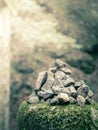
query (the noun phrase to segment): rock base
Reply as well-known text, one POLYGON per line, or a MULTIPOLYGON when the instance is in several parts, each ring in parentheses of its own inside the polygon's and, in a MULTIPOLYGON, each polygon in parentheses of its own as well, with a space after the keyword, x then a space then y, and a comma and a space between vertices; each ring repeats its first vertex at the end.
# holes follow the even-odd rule
POLYGON ((98 104, 96 103, 94 103, 90 105, 86 105, 85 108, 79 107, 81 106, 73 105, 57 105, 53 106, 47 105, 46 103, 30 104, 26 103, 28 102, 23 102, 20 107, 19 110, 18 116, 19 130, 98 130, 98 104))

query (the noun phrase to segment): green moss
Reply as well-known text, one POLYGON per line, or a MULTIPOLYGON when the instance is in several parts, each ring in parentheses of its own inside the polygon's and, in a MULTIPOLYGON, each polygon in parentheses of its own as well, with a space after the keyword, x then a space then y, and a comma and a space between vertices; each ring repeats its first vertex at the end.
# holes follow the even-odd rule
POLYGON ((25 102, 23 102, 20 106, 18 116, 19 130, 98 130, 98 104, 96 103, 95 103, 92 105, 87 105, 83 108, 76 105, 58 106, 52 106, 45 104, 28 104, 25 102))

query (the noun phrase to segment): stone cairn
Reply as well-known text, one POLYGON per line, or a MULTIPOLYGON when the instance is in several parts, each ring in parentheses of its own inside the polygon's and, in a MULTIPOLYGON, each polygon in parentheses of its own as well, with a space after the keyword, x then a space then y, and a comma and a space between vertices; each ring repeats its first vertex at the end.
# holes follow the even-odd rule
POLYGON ((70 69, 68 69, 66 63, 62 62, 61 60, 57 59, 55 62, 54 67, 49 69, 48 71, 44 71, 40 73, 39 72, 38 78, 36 82, 36 86, 32 94, 28 97, 27 102, 33 104, 31 103, 46 102, 51 105, 63 104, 61 105, 68 104, 76 104, 83 107, 86 105, 84 104, 91 104, 93 100, 92 99, 93 93, 90 89, 85 83, 84 81, 80 80, 81 81, 76 81, 72 78, 70 76, 71 72, 72 73, 70 69))

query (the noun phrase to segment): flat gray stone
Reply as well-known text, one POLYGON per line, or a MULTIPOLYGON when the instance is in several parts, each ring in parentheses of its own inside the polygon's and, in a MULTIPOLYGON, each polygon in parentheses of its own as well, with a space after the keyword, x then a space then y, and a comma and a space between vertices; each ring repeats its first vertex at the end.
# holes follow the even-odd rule
POLYGON ((66 93, 71 96, 72 95, 76 94, 77 96, 77 92, 73 86, 69 87, 67 87, 62 89, 62 92, 65 93, 66 93))
POLYGON ((41 88, 45 83, 47 79, 48 74, 47 71, 44 71, 39 73, 38 78, 36 82, 35 89, 34 88, 35 92, 37 90, 41 90, 41 88))
POLYGON ((66 74, 65 75, 62 80, 68 80, 66 79, 70 78, 70 76, 66 74))
POLYGON ((64 87, 66 87, 74 85, 75 81, 73 80, 75 79, 69 78, 65 80, 62 80, 64 87))
POLYGON ((54 82, 54 79, 48 79, 41 89, 43 91, 47 91, 51 90, 52 86, 54 82))
POLYGON ((54 75, 55 76, 53 72, 49 70, 48 73, 48 79, 52 79, 50 78, 54 79, 54 75))
POLYGON ((53 73, 49 71, 48 73, 48 77, 46 82, 41 88, 42 91, 47 91, 51 90, 51 88, 54 82, 54 74, 53 73))
POLYGON ((55 62, 55 66, 59 68, 61 68, 66 67, 66 63, 62 62, 61 60, 57 59, 55 62))
POLYGON ((62 79, 66 76, 64 72, 60 71, 57 71, 55 74, 55 79, 62 79))
POLYGON ((85 105, 86 100, 85 99, 83 96, 79 95, 78 94, 77 100, 77 104, 82 107, 86 106, 85 105))
POLYGON ((72 73, 71 70, 65 67, 60 69, 60 70, 66 74, 70 75, 72 73))
POLYGON ((70 100, 70 96, 69 98, 68 94, 64 93, 60 93, 57 95, 59 103, 68 103, 70 100))
POLYGON ((37 96, 38 94, 39 98, 43 98, 44 100, 48 100, 46 99, 50 98, 54 95, 52 91, 46 91, 48 92, 44 91, 46 92, 42 91, 38 91, 37 96))
POLYGON ((94 94, 93 93, 89 88, 88 95, 91 99, 92 98, 94 94))
POLYGON ((50 105, 55 105, 59 104, 58 97, 56 96, 50 100, 50 105))
POLYGON ((84 81, 81 80, 76 82, 75 82, 74 86, 76 90, 77 89, 80 87, 82 87, 80 86, 85 84, 84 81))
POLYGON ((55 79, 54 83, 53 84, 52 89, 55 95, 56 94, 57 94, 61 92, 64 87, 64 86, 61 79, 55 79))
POLYGON ((84 98, 87 97, 89 89, 90 88, 86 85, 79 87, 77 90, 78 95, 80 95, 84 97, 84 98))
POLYGON ((52 87, 52 91, 55 93, 53 94, 57 94, 61 93, 64 88, 62 85, 63 84, 57 84, 59 85, 53 85, 52 87))
POLYGON ((93 103, 92 102, 92 99, 88 96, 84 99, 86 99, 86 103, 89 104, 93 103))
POLYGON ((57 86, 55 85, 62 87, 64 87, 62 80, 63 79, 55 79, 54 84, 52 85, 57 86))

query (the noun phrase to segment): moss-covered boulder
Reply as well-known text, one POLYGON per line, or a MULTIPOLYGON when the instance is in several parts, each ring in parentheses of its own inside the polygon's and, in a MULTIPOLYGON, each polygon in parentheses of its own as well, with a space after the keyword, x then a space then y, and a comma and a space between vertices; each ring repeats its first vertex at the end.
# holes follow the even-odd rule
POLYGON ((28 103, 24 101, 20 106, 18 116, 19 130, 98 130, 98 104, 96 103, 94 103, 90 105, 86 105, 85 107, 81 107, 76 105, 66 105, 59 106, 61 105, 55 106, 51 106, 46 104, 46 103, 33 104, 28 104, 28 103))

